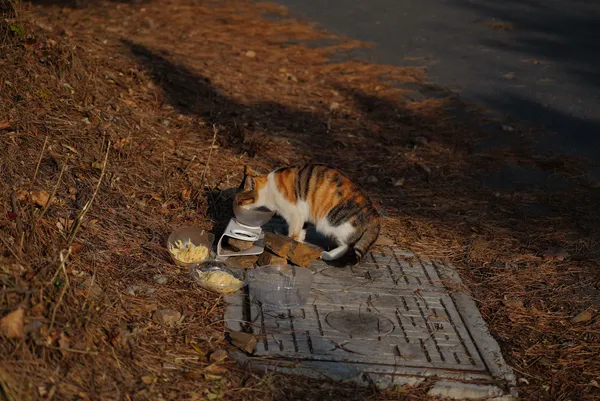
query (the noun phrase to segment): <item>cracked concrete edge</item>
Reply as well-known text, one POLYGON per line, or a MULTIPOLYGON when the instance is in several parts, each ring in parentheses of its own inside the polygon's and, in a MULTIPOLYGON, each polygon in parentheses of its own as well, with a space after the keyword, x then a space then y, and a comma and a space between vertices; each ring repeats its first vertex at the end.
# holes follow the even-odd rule
POLYGON ((498 386, 487 384, 474 384, 442 380, 435 380, 435 377, 394 377, 382 382, 380 378, 374 380, 369 373, 365 373, 350 365, 339 365, 337 371, 327 374, 319 367, 319 363, 315 361, 308 362, 304 361, 301 365, 291 362, 279 361, 275 359, 255 359, 240 351, 235 351, 229 354, 239 365, 247 367, 256 372, 276 372, 293 375, 298 375, 323 380, 332 380, 341 385, 354 385, 362 387, 372 386, 381 389, 389 388, 393 385, 409 386, 413 387, 427 382, 432 383, 427 395, 434 397, 446 399, 467 400, 512 401, 516 400, 515 396, 506 394, 504 390, 498 386))
MULTIPOLYGON (((512 397, 517 397, 516 380, 514 373, 503 357, 499 346, 497 342, 488 330, 486 322, 481 315, 477 306, 473 299, 468 295, 463 292, 450 292, 449 294, 454 301, 456 307, 466 326, 470 328, 471 335, 474 342, 477 346, 483 359, 491 374, 495 377, 506 380, 509 386, 509 395, 512 397)), ((451 281, 458 286, 462 286, 463 283, 456 270, 442 263, 434 263, 441 279, 447 281, 451 281)))
POLYGON ((434 397, 448 398, 458 400, 465 400, 465 399, 480 400, 511 401, 515 399, 512 395, 506 395, 504 390, 499 387, 491 385, 470 384, 462 383, 459 385, 453 382, 441 381, 437 381, 428 392, 428 395, 434 397))

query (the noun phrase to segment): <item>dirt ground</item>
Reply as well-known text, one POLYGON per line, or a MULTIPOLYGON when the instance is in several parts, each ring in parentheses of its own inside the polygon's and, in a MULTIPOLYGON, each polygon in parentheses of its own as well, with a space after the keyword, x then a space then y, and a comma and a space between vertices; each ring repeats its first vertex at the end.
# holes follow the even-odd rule
POLYGON ((304 22, 289 18, 284 6, 240 0, 220 1, 180 0, 69 2, 47 0, 13 6, 6 0, 0 4, 0 121, 0 143, 5 152, 0 161, 0 276, 1 288, 0 396, 10 401, 32 399, 54 400, 355 399, 423 399, 428 386, 378 391, 246 371, 230 361, 210 360, 212 352, 229 347, 223 340, 222 300, 192 285, 187 274, 171 265, 163 247, 167 235, 179 225, 192 224, 216 230, 226 222, 231 210, 219 192, 239 184, 244 163, 263 173, 283 165, 312 160, 339 167, 368 190, 385 216, 385 234, 400 246, 454 263, 516 374, 522 399, 575 400, 600 399, 599 236, 600 186, 585 177, 589 164, 582 160, 533 153, 527 143, 541 133, 516 122, 497 131, 486 129, 497 124, 481 110, 429 85, 423 68, 405 69, 351 60, 351 49, 366 45, 332 35, 304 22), (483 186, 480 177, 496 173, 508 163, 541 170, 570 183, 569 188, 500 190, 483 186), (502 133, 521 145, 481 152, 476 145, 502 133), (156 309, 178 310, 184 319, 173 327, 165 327, 154 320, 156 309), (423 87, 436 96, 416 98, 409 88, 423 87))

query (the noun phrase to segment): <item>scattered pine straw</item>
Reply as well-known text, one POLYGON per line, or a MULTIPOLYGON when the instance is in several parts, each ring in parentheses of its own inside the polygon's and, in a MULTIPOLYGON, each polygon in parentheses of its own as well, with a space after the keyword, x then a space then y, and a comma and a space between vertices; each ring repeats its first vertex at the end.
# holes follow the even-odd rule
POLYGON ((350 59, 350 49, 366 45, 336 36, 290 17, 283 6, 239 0, 226 1, 158 0, 142 2, 93 2, 79 9, 48 1, 15 10, 4 0, 0 28, 0 141, 4 154, 0 161, 0 280, 2 284, 0 318, 19 308, 25 309, 25 339, 1 339, 0 348, 3 364, 34 399, 81 400, 328 399, 426 399, 427 386, 377 391, 332 383, 252 373, 228 360, 211 365, 210 353, 227 347, 223 340, 223 300, 193 284, 186 273, 170 264, 163 242, 173 229, 186 223, 217 231, 231 214, 230 199, 221 191, 239 185, 243 163, 265 172, 282 165, 311 160, 331 163, 365 186, 385 215, 385 235, 416 251, 455 263, 518 378, 523 399, 598 399, 600 373, 598 304, 598 201, 600 189, 584 177, 589 166, 584 160, 536 154, 529 144, 542 133, 515 123, 503 131, 522 146, 477 151, 477 145, 495 135, 482 127, 497 124, 476 107, 468 107, 450 95, 415 102, 409 99, 410 85, 424 85, 425 70, 371 64, 350 59), (499 190, 482 185, 482 177, 500 171, 507 164, 544 171, 571 183, 565 190, 499 190), (155 310, 177 311, 183 318, 166 328, 152 320, 155 310), (562 248, 570 256, 552 261, 541 257, 547 249, 562 248), (590 311, 590 320, 572 321, 581 311, 590 311), (32 193, 49 195, 43 202, 30 201, 32 193))

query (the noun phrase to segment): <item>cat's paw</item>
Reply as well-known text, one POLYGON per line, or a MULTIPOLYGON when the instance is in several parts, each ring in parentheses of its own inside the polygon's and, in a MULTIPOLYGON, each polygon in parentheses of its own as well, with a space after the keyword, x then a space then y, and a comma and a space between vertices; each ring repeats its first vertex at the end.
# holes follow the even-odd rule
POLYGON ((321 259, 324 260, 329 261, 334 260, 334 259, 330 253, 326 251, 323 251, 321 254, 321 259))
POLYGON ((293 234, 289 235, 289 237, 298 242, 304 242, 306 235, 306 230, 302 230, 297 234, 293 234))
POLYGON ((295 239, 299 242, 304 242, 306 237, 307 231, 304 229, 300 231, 300 234, 299 234, 297 239, 295 239))

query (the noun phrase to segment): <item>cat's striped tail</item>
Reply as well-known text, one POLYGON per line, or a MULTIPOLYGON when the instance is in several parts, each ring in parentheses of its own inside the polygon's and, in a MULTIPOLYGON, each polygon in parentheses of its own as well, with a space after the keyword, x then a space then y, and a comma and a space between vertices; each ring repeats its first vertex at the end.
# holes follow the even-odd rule
POLYGON ((361 261, 366 254, 377 240, 380 232, 380 224, 378 219, 367 226, 366 230, 364 231, 362 235, 359 239, 354 245, 354 250, 356 255, 357 263, 361 261))

